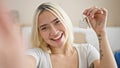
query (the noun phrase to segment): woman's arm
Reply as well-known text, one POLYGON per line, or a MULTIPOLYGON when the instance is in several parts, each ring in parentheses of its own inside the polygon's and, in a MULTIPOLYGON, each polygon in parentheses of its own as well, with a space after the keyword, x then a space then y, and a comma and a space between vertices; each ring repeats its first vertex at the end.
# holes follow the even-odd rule
POLYGON ((37 63, 36 59, 32 56, 26 56, 27 63, 26 64, 26 68, 36 68, 36 63, 37 63))
POLYGON ((100 67, 103 68, 117 68, 117 66, 113 55, 112 51, 110 47, 110 45, 108 41, 108 39, 106 33, 107 32, 102 32, 104 33, 101 33, 97 35, 98 37, 100 48, 100 67))
POLYGON ((25 55, 25 46, 24 39, 21 32, 20 27, 19 25, 14 22, 10 12, 11 11, 9 7, 8 9, 8 5, 7 7, 6 4, 2 1, 0 1, 0 68, 36 68, 36 59, 35 61, 34 57, 25 55))
POLYGON ((92 7, 87 9, 86 9, 83 14, 87 16, 88 19, 90 24, 91 24, 91 26, 96 33, 96 34, 98 38, 99 43, 100 55, 100 63, 98 62, 92 62, 101 68, 117 68, 117 66, 113 55, 112 51, 110 47, 110 44, 109 44, 106 32, 106 26, 107 14, 107 10, 103 8, 92 7))
POLYGON ((7 7, 3 2, 4 1, 0 1, 0 66, 1 66, 0 68, 21 68, 22 64, 23 54, 24 47, 23 49, 23 41, 22 36, 21 34, 19 25, 15 24, 13 21, 13 19, 10 12, 10 8, 7 7))

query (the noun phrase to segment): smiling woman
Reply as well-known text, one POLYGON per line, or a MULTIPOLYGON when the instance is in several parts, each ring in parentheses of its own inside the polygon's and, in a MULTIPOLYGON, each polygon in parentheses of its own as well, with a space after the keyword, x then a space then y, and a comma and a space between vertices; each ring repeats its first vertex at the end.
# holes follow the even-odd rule
POLYGON ((32 31, 31 41, 34 48, 30 49, 27 51, 27 55, 24 55, 24 46, 23 39, 20 32, 19 27, 14 24, 11 18, 8 13, 7 8, 0 4, 0 42, 1 40, 0 45, 6 45, 4 46, 0 46, 1 49, 0 54, 0 64, 5 68, 51 68, 117 68, 109 43, 107 37, 106 30, 107 10, 103 8, 92 7, 85 10, 83 13, 88 19, 89 21, 89 23, 95 32, 98 38, 99 42, 100 55, 99 57, 99 53, 96 49, 96 48, 89 44, 75 44, 73 43, 74 39, 73 38, 72 23, 68 16, 67 15, 60 6, 50 3, 44 3, 40 5, 39 5, 35 13, 32 31), (8 52, 6 52, 6 48, 8 48, 8 52), (4 56, 4 57, 2 56, 3 54, 4 56), (11 62, 12 60, 12 64, 11 62))
POLYGON ((62 68, 89 68, 87 67, 96 68, 117 68, 116 65, 112 52, 109 45, 106 33, 106 24, 107 14, 107 10, 103 8, 92 7, 85 10, 83 14, 86 16, 89 21, 89 23, 95 32, 98 37, 100 49, 100 59, 98 51, 91 45, 89 44, 81 44, 77 45, 73 43, 74 39, 73 40, 72 24, 69 18, 63 10, 57 5, 50 3, 44 3, 39 6, 38 7, 36 11, 34 20, 32 32, 32 36, 31 40, 33 44, 34 48, 29 50, 28 53, 28 57, 32 57, 32 58, 35 62, 35 64, 37 68, 58 68, 62 66, 62 68), (108 56, 109 54, 109 58, 107 58, 108 56), (108 65, 106 64, 107 62, 108 64, 108 65), (109 65, 110 63, 111 65, 111 66, 109 65), (46 58, 43 58, 44 57, 46 58), (107 65, 104 65, 105 64, 107 65))

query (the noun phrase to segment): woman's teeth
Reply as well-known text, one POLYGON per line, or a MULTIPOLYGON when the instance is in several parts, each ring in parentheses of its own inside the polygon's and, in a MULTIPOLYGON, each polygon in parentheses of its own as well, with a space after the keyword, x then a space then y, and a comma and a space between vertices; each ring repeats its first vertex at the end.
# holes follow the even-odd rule
POLYGON ((62 34, 60 34, 60 35, 54 38, 51 39, 55 41, 58 40, 62 37, 62 34))

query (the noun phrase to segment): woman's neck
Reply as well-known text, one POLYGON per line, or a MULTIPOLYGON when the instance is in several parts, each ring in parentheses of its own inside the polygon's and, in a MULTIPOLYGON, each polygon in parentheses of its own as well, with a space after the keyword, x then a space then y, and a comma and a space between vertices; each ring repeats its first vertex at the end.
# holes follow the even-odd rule
POLYGON ((54 55, 60 55, 69 56, 75 52, 75 48, 72 46, 68 47, 64 47, 60 48, 52 48, 51 46, 50 50, 51 48, 51 54, 54 55))

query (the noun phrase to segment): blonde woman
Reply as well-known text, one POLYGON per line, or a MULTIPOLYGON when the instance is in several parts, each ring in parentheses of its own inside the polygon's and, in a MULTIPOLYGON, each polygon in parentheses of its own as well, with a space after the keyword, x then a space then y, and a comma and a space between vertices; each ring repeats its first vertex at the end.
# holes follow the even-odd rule
POLYGON ((91 26, 96 33, 97 37, 98 36, 100 51, 100 55, 99 57, 99 53, 92 45, 88 44, 79 44, 77 45, 73 43, 74 37, 73 39, 72 24, 69 18, 66 14, 59 6, 49 3, 44 3, 39 6, 38 7, 36 11, 33 25, 31 41, 34 48, 29 50, 28 49, 27 56, 26 56, 22 54, 23 52, 22 48, 19 48, 17 45, 16 47, 17 43, 20 47, 21 44, 22 46, 25 45, 20 43, 23 43, 21 37, 19 30, 12 22, 14 22, 12 20, 6 11, 5 7, 0 5, 0 42, 1 40, 0 45, 6 45, 4 46, 0 46, 0 66, 2 66, 2 68, 117 68, 111 49, 107 38, 106 31, 106 26, 107 12, 106 10, 102 8, 92 7, 85 10, 83 14, 87 17, 91 26), (6 51, 6 47, 9 46, 8 51, 7 53, 6 51), (27 59, 27 60, 25 59, 26 57, 27 59), (6 36, 7 33, 7 38, 6 36), (12 25, 12 29, 11 27, 12 25), (4 54, 4 58, 3 56, 4 54))
POLYGON ((99 59, 99 54, 97 50, 92 46, 89 44, 83 44, 75 45, 73 42, 74 38, 73 37, 72 25, 71 21, 64 11, 57 5, 49 3, 44 3, 39 6, 38 7, 36 11, 33 26, 32 33, 32 37, 31 41, 34 47, 34 49, 29 50, 28 54, 30 59, 31 59, 35 62, 31 63, 34 67, 41 68, 116 68, 116 64, 107 38, 106 31, 106 23, 107 13, 106 9, 102 8, 92 7, 85 10, 83 14, 87 17, 93 29, 98 37, 100 49, 100 57, 99 59))

